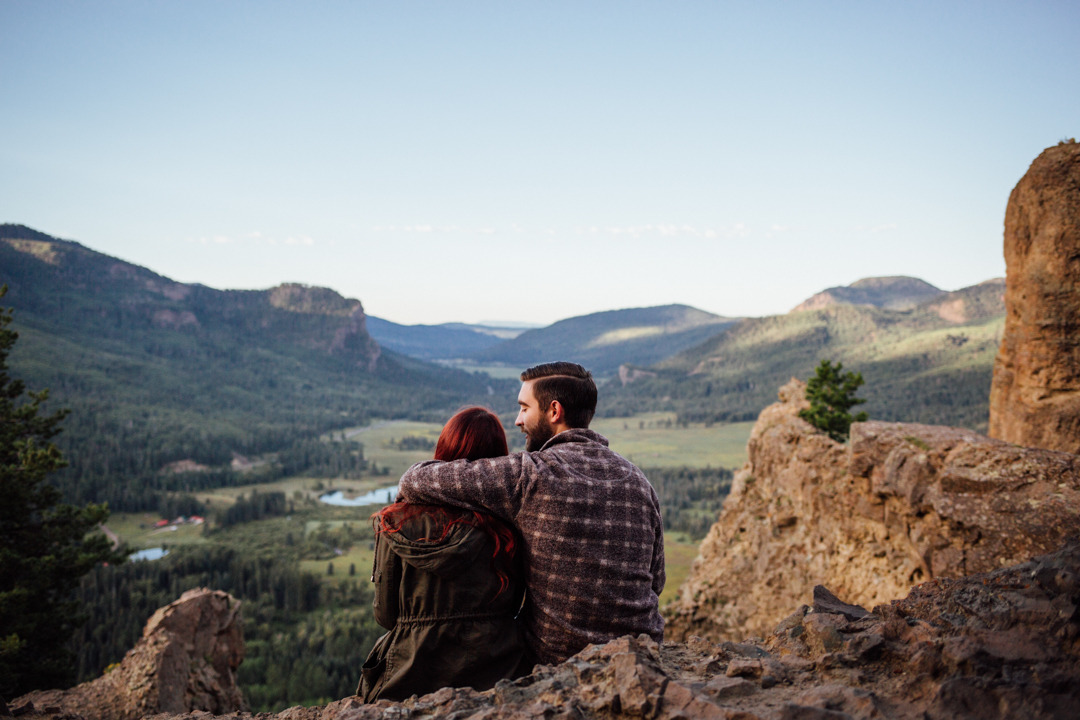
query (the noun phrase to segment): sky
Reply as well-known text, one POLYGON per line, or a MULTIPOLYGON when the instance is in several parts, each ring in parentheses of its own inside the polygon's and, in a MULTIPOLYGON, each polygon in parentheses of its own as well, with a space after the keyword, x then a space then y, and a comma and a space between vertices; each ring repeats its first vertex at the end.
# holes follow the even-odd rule
POLYGON ((174 280, 225 289, 265 289, 288 281, 323 286, 361 300, 368 314, 404 324, 498 321, 544 324, 590 312, 681 303, 729 317, 781 314, 822 289, 873 276, 911 275, 951 291, 1005 274, 1001 231, 1009 193, 1041 150, 1080 133, 1080 2, 600 2, 124 1, 0 0, 0 222, 18 223, 151 269, 174 280))

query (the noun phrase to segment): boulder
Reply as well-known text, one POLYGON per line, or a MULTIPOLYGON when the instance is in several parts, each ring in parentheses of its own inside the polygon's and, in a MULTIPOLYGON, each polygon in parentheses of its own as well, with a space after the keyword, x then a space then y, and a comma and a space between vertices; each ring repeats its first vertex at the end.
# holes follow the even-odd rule
POLYGON ((159 713, 179 713, 201 711, 222 714, 245 709, 245 704, 236 682, 236 672, 244 657, 240 602, 227 593, 204 588, 187 591, 177 600, 157 610, 147 622, 141 639, 126 655, 120 664, 101 677, 67 690, 35 691, 13 702, 12 708, 31 706, 51 715, 70 714, 94 720, 134 720, 159 713))
POLYGON ((1004 250, 1007 271, 1005 300, 1006 308, 1005 329, 994 367, 990 401, 989 436, 1025 446, 1080 453, 1080 143, 1070 142, 1046 149, 1034 162, 1010 194, 1005 217, 1004 250))
POLYGON ((718 522, 706 537, 678 598, 666 607, 668 640, 681 640, 695 634, 719 641, 762 635, 809 596, 816 585, 824 585, 846 600, 868 608, 904 596, 912 585, 932 579, 986 572, 1053 550, 1080 526, 1080 455, 1015 446, 962 428, 868 421, 852 425, 850 445, 836 443, 797 416, 806 403, 804 383, 794 379, 780 390, 780 401, 762 411, 748 442, 748 462, 738 471, 718 522))

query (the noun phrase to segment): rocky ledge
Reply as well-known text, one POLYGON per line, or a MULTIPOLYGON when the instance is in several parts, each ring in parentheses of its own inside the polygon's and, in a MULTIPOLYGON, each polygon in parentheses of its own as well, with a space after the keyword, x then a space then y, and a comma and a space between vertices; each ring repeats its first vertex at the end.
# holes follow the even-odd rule
MULTIPOLYGON (((763 720, 809 719, 1022 718, 1029 720, 1074 717, 1080 696, 1080 541, 1072 538, 1061 550, 1012 567, 959 579, 939 579, 918 585, 907 597, 870 611, 840 601, 823 587, 815 588, 813 606, 804 606, 781 622, 767 639, 717 643, 693 636, 688 642, 658 645, 644 637, 626 637, 588 648, 560 665, 538 667, 531 675, 482 693, 467 689, 446 689, 401 703, 382 702, 366 706, 353 696, 322 707, 294 708, 275 714, 232 713, 229 718, 268 720, 378 720, 544 718, 619 718, 763 720)), ((23 717, 62 720, 98 717, 74 708, 31 706, 22 698, 12 709, 23 717)), ((206 712, 151 715, 157 720, 210 720, 216 716, 206 712)))
POLYGON ((157 610, 147 622, 141 639, 125 656, 121 663, 101 677, 66 690, 35 691, 11 703, 11 712, 17 716, 33 709, 38 715, 84 717, 91 720, 135 720, 161 713, 181 713, 196 709, 225 713, 246 707, 236 681, 236 671, 244 657, 240 602, 227 593, 203 588, 187 591, 177 600, 157 610))
POLYGON ((761 412, 748 444, 748 463, 738 471, 720 517, 700 547, 699 555, 677 599, 665 608, 669 642, 697 635, 720 641, 765 634, 809 595, 815 585, 824 584, 846 600, 870 607, 904 596, 918 582, 992 571, 1058 549, 1069 534, 1080 529, 1080 455, 1028 448, 985 437, 967 429, 904 423, 868 422, 852 425, 850 445, 838 444, 797 416, 807 405, 804 382, 793 380, 779 391, 780 401, 761 412))

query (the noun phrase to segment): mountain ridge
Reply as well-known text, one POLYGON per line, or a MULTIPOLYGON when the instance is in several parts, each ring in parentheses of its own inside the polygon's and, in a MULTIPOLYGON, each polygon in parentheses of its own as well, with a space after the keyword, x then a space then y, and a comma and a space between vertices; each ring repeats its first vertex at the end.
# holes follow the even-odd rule
POLYGON ((832 287, 815 294, 795 307, 789 312, 797 312, 822 308, 835 304, 867 305, 884 309, 901 310, 910 309, 945 292, 929 283, 917 278, 906 276, 875 276, 861 279, 847 286, 832 287))
POLYGON ((738 319, 719 316, 684 304, 610 310, 563 319, 543 328, 528 330, 514 338, 471 355, 474 360, 525 367, 553 360, 567 360, 584 365, 597 375, 607 375, 617 372, 619 366, 628 363, 646 364, 658 361, 722 332, 738 319))
POLYGON ((177 283, 150 270, 22 226, 0 225, 0 282, 10 288, 2 303, 15 309, 13 328, 21 334, 9 359, 11 370, 32 389, 50 388, 49 406, 71 408, 60 443, 72 466, 58 475, 58 484, 71 501, 108 501, 114 509, 154 508, 169 491, 246 482, 240 474, 228 470, 234 453, 249 456, 272 453, 280 466, 302 470, 314 462, 360 465, 360 446, 318 444, 315 438, 331 429, 360 425, 374 416, 440 420, 464 403, 511 402, 512 383, 437 366, 381 349, 367 331, 362 303, 329 289, 289 283, 266 290, 216 290, 202 285, 177 283), (162 469, 181 459, 216 468, 212 473, 175 475, 162 469))
POLYGON ((867 384, 859 394, 867 398, 866 410, 875 418, 958 425, 985 430, 988 413, 988 391, 997 344, 1004 322, 1004 280, 994 279, 961 290, 937 295, 909 310, 894 310, 838 302, 816 309, 744 320, 714 338, 650 366, 630 366, 621 371, 620 380, 604 387, 608 396, 607 413, 618 415, 649 411, 676 411, 684 421, 718 422, 751 420, 772 401, 773 389, 793 377, 807 378, 821 359, 840 361, 848 369, 862 372, 867 384))

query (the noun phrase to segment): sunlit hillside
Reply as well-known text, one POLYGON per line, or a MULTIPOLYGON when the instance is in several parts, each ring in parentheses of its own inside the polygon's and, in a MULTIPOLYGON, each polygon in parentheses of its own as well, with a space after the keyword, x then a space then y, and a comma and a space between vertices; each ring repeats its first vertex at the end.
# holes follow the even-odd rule
POLYGON ((1003 280, 993 280, 955 292, 943 294, 912 309, 900 311, 844 304, 749 320, 700 345, 650 367, 638 369, 637 379, 628 384, 611 382, 604 388, 610 398, 605 411, 613 415, 649 411, 674 411, 683 420, 718 422, 751 420, 776 397, 776 390, 791 377, 808 378, 821 358, 842 362, 847 369, 861 372, 866 382, 859 395, 868 399, 864 408, 873 418, 986 428, 992 367, 1004 321, 1003 280))

